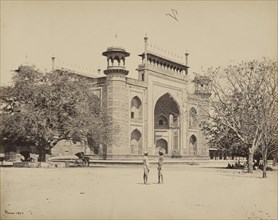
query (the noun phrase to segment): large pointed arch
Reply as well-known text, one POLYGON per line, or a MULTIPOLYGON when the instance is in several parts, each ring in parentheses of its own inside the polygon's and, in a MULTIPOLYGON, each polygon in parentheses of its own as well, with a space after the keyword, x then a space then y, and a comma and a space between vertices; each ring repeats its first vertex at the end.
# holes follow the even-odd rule
POLYGON ((169 120, 170 116, 174 118, 174 121, 178 121, 177 120, 180 114, 180 108, 178 104, 174 98, 168 93, 166 93, 160 97, 157 101, 155 105, 154 112, 154 125, 155 129, 161 128, 165 128, 169 128, 169 120), (161 124, 162 116, 167 118, 168 119, 163 121, 167 121, 167 127, 165 125, 165 123, 161 124))

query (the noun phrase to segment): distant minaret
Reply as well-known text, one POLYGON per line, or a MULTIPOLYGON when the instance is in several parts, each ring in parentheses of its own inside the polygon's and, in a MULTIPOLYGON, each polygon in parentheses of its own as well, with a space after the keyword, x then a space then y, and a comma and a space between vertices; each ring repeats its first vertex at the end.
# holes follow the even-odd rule
POLYGON ((185 54, 185 64, 187 67, 188 63, 188 57, 189 53, 187 51, 185 54))
MULTIPOLYGON (((185 54, 185 65, 188 66, 188 57, 189 53, 187 51, 185 54)), ((186 74, 188 74, 188 67, 186 70, 186 74)))
POLYGON ((52 59, 52 71, 54 71, 55 65, 55 57, 51 57, 52 59))
POLYGON ((193 78, 195 79, 192 81, 195 85, 195 89, 194 94, 199 95, 203 96, 201 97, 206 97, 206 98, 210 97, 211 93, 210 85, 211 83, 211 79, 209 77, 202 75, 197 75, 193 78))
POLYGON ((145 43, 144 54, 144 64, 148 63, 147 62, 147 52, 148 44, 148 40, 147 33, 144 38, 145 43))

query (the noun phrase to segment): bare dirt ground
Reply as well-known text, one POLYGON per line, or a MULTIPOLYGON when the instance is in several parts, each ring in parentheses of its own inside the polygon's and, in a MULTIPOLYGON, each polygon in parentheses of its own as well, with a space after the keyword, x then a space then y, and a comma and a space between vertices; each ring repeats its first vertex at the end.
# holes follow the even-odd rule
POLYGON ((157 172, 156 167, 152 167, 149 179, 149 184, 143 185, 143 167, 106 167, 70 168, 1 168, 1 219, 277 219, 277 171, 268 172, 268 178, 263 180, 261 171, 255 171, 251 174, 244 173, 240 170, 230 170, 214 167, 211 163, 207 166, 173 165, 165 166, 164 172, 165 180, 164 184, 157 184, 157 172))

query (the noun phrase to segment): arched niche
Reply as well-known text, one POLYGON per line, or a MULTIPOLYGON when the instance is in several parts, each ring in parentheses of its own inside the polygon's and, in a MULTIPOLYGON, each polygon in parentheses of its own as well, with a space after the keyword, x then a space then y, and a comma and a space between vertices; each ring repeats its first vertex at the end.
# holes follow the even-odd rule
POLYGON ((142 146, 142 137, 141 133, 138 129, 134 129, 131 133, 130 144, 131 154, 136 155, 141 155, 143 153, 142 146))

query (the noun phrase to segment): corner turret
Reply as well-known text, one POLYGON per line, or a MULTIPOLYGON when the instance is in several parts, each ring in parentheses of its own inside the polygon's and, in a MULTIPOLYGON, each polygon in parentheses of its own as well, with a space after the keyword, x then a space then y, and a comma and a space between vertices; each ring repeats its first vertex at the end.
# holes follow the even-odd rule
POLYGON ((126 52, 127 51, 123 48, 119 47, 108 47, 106 51, 102 53, 102 55, 107 57, 107 68, 108 69, 104 70, 104 74, 107 75, 107 76, 115 73, 124 75, 128 75, 129 71, 125 69, 125 59, 130 56, 130 53, 126 52))

